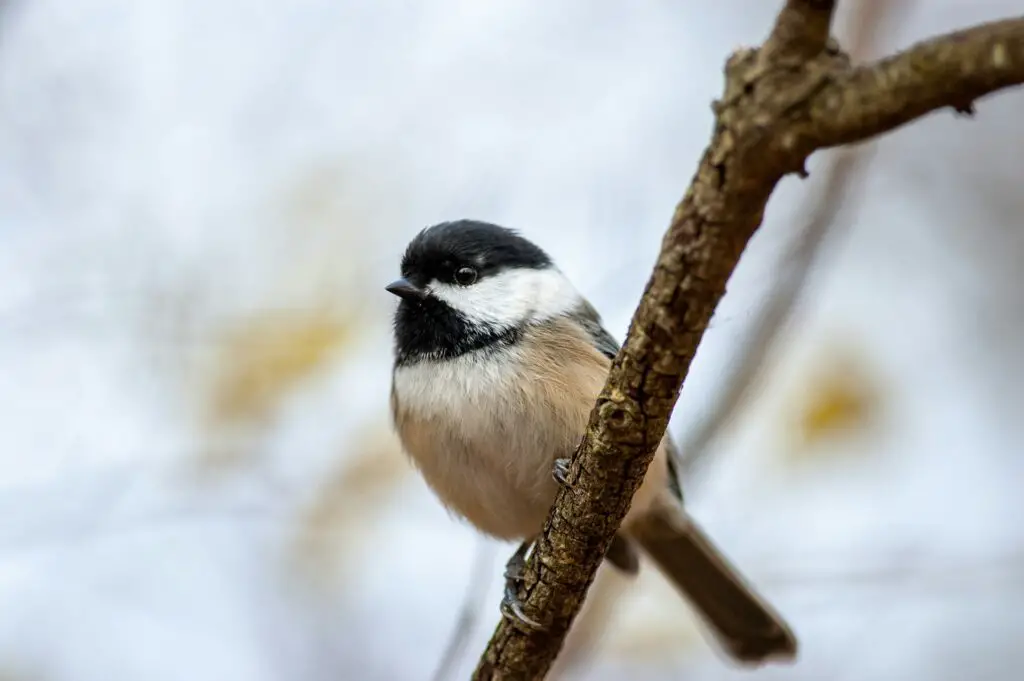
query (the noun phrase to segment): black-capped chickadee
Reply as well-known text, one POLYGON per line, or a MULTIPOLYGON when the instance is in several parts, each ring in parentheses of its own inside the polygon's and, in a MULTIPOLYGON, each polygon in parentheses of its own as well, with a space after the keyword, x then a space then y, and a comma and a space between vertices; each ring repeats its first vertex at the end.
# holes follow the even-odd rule
MULTIPOLYGON (((527 553, 542 528, 570 458, 580 441, 619 345, 603 327, 600 316, 539 247, 511 230, 484 222, 461 220, 430 226, 414 237, 401 259, 401 278, 385 288, 401 299, 394 318, 395 356, 391 397, 392 416, 402 444, 432 490, 449 510, 492 537, 523 542, 509 561, 503 614, 529 626, 538 626, 521 612, 515 590, 527 553)), ((727 653, 739 663, 752 664, 795 658, 798 643, 785 621, 743 579, 684 510, 671 439, 666 434, 605 558, 625 573, 635 574, 639 568, 637 546, 649 555, 699 613, 727 653)))

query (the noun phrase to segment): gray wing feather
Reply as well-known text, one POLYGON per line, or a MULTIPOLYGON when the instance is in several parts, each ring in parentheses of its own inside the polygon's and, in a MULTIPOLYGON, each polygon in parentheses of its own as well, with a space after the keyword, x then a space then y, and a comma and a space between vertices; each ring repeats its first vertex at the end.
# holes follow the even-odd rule
POLYGON ((584 301, 575 312, 573 316, 584 328, 588 332, 595 347, 603 354, 610 359, 614 359, 621 346, 616 340, 604 327, 600 316, 594 307, 588 302, 584 301))

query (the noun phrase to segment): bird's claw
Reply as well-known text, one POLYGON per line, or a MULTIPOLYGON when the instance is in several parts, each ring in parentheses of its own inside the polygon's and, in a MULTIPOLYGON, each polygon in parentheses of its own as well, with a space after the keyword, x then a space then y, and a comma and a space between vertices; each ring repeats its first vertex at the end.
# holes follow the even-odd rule
POLYGON ((567 479, 569 468, 571 464, 571 460, 568 458, 559 458, 555 460, 552 474, 554 479, 560 484, 567 487, 569 484, 567 479))
POLYGON ((502 616, 509 620, 514 624, 520 625, 533 630, 540 630, 544 628, 542 625, 529 617, 523 612, 522 607, 517 595, 519 580, 507 580, 504 595, 501 604, 500 609, 502 616))
POLYGON ((518 587, 524 580, 524 570, 527 554, 532 544, 530 541, 524 541, 507 562, 504 574, 505 580, 504 593, 500 608, 501 615, 513 623, 531 629, 537 630, 545 628, 541 624, 530 618, 523 612, 521 603, 518 597, 518 587))

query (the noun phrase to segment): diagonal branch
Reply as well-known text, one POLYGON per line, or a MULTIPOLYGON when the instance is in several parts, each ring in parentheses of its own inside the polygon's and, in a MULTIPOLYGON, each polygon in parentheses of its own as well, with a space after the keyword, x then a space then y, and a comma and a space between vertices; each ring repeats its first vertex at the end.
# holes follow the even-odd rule
MULTIPOLYGON (((775 351, 777 343, 805 287, 811 268, 820 259, 823 243, 836 240, 842 231, 849 228, 851 217, 840 217, 845 213, 856 213, 856 202, 851 203, 850 198, 857 195, 872 154, 862 149, 843 149, 831 157, 823 172, 822 190, 806 210, 806 221, 795 229, 793 242, 782 264, 783 273, 766 298, 750 326, 752 330, 738 355, 730 361, 729 373, 724 379, 724 386, 708 413, 677 445, 681 454, 678 470, 680 478, 691 485, 712 452, 711 443, 740 413, 753 393, 767 358, 775 351)), ((877 52, 877 41, 885 25, 897 24, 914 4, 912 0, 861 0, 850 20, 851 29, 845 43, 852 60, 859 64, 877 52)))
POLYGON ((836 3, 835 0, 788 0, 778 16, 775 25, 763 49, 766 58, 780 63, 788 59, 801 60, 815 57, 824 49, 829 36, 836 3))
POLYGON ((716 123, 712 139, 663 239, 661 252, 620 351, 590 417, 589 425, 567 476, 570 485, 560 490, 527 566, 527 581, 520 593, 527 616, 545 624, 545 630, 524 632, 505 620, 499 624, 474 674, 475 679, 541 679, 547 673, 662 437, 699 342, 746 245, 761 222, 768 198, 783 175, 802 171, 807 156, 817 149, 862 141, 947 105, 966 112, 977 97, 1024 81, 1024 19, 996 22, 922 43, 872 66, 854 68, 834 43, 821 39, 834 3, 788 0, 765 48, 740 50, 727 60, 725 96, 715 104, 716 123))
POLYGON ((712 441, 737 414, 751 396, 768 356, 776 349, 780 335, 786 326, 801 295, 812 267, 819 258, 821 246, 841 225, 836 224, 851 195, 857 193, 857 181, 868 163, 868 154, 863 150, 843 149, 826 169, 820 201, 808 210, 809 219, 795 240, 786 257, 785 271, 759 310, 749 338, 744 341, 744 350, 731 364, 725 387, 706 420, 702 423, 679 444, 680 457, 679 474, 683 481, 691 482, 707 459, 712 441))

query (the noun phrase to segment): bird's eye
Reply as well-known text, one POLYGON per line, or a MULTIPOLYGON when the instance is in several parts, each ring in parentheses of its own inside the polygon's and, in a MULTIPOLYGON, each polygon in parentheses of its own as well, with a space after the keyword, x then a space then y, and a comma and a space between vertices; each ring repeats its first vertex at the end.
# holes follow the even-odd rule
POLYGON ((470 267, 462 267, 455 271, 455 280, 459 285, 468 286, 474 283, 477 278, 477 271, 470 267))

